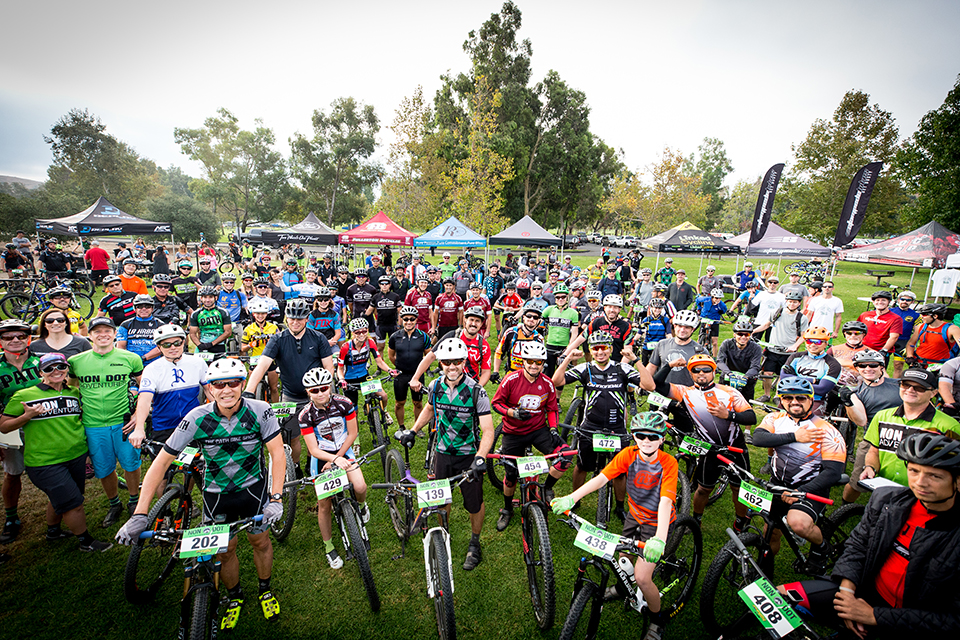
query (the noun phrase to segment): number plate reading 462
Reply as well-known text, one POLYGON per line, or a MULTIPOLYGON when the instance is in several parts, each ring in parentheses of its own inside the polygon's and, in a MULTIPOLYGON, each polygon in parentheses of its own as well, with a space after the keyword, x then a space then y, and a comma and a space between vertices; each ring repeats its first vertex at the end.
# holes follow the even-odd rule
POLYGON ((610 436, 599 434, 593 434, 592 441, 594 451, 615 452, 620 450, 621 446, 621 441, 619 437, 615 436, 610 436))
POLYGON ((517 458, 517 462, 520 478, 535 476, 548 471, 549 467, 546 458, 539 456, 532 456, 517 458))
POLYGON ((784 637, 802 624, 799 617, 768 580, 762 578, 744 587, 737 593, 761 622, 765 629, 772 631, 777 637, 784 637))
POLYGON ((605 531, 587 523, 582 523, 576 535, 574 543, 575 546, 597 556, 607 559, 612 559, 619 539, 617 535, 609 533, 605 531))
POLYGON ((440 506, 452 503, 452 496, 450 484, 448 479, 430 481, 417 484, 417 491, 418 507, 421 509, 440 506))
POLYGON ((738 497, 740 502, 757 511, 769 512, 771 510, 773 494, 761 488, 742 481, 738 497))
POLYGON ((217 525, 196 528, 186 531, 183 535, 179 554, 181 558, 187 558, 226 552, 229 541, 229 525, 217 525))
POLYGON ((346 472, 342 469, 338 468, 319 475, 314 482, 315 489, 318 499, 323 499, 339 493, 347 483, 346 472))

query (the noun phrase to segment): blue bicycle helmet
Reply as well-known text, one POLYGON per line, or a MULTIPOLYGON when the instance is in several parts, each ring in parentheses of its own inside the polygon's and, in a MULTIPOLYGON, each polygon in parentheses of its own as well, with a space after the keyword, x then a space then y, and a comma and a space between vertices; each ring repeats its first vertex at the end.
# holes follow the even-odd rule
POLYGON ((814 392, 813 387, 810 381, 796 376, 792 377, 781 378, 778 382, 777 387, 777 395, 800 395, 813 396, 814 392))

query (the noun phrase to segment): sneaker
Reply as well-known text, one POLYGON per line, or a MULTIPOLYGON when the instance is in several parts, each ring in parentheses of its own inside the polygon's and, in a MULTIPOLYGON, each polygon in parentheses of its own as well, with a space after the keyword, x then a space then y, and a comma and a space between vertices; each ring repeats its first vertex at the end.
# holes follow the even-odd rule
POLYGON ((119 504, 114 506, 110 506, 106 515, 102 523, 102 527, 106 528, 118 522, 122 513, 123 509, 122 505, 119 504))
POLYGON ((73 537, 73 534, 71 532, 58 528, 55 533, 48 531, 45 536, 47 541, 57 541, 73 537))
POLYGON ((759 397, 757 401, 761 403, 766 403, 770 401, 771 400, 771 396, 767 394, 765 394, 760 397, 759 397))
POLYGON ((137 502, 128 502, 127 505, 128 516, 133 516, 136 510, 137 504, 137 502))
POLYGON ((363 524, 369 523, 371 517, 370 510, 368 505, 365 501, 360 507, 360 517, 363 524))
POLYGON ((239 598, 235 599, 231 599, 228 604, 221 620, 220 629, 223 630, 229 630, 235 628, 237 624, 242 606, 244 602, 244 598, 239 598))
POLYGON ((496 527, 497 531, 502 531, 506 529, 511 519, 513 514, 513 510, 504 509, 500 509, 499 513, 499 517, 497 521, 496 527))
POLYGON ((545 488, 543 491, 543 499, 548 506, 555 497, 555 491, 551 488, 545 488))
POLYGON ((477 567, 482 561, 482 552, 480 546, 471 544, 468 549, 463 565, 463 569, 466 571, 471 571, 477 567))
POLYGON ((22 527, 20 520, 9 520, 5 522, 2 533, 0 536, 0 544, 7 544, 14 541, 17 538, 22 527))
POLYGON ((642 640, 661 640, 663 635, 663 629, 659 624, 651 623, 648 628, 647 632, 642 640))
POLYGON ((12 556, 8 554, 4 553, 0 553, 0 565, 4 564, 12 559, 12 556))
POLYGON ((259 599, 264 617, 269 621, 275 621, 278 617, 280 613, 280 609, 278 601, 271 591, 266 591, 259 596, 259 599))
POLYGON ((626 513, 623 507, 615 507, 613 512, 616 517, 622 522, 620 523, 625 523, 626 513))
POLYGON ((768 475, 772 474, 772 467, 770 462, 769 461, 763 465, 760 470, 760 474, 768 475))
POLYGON ((114 544, 99 540, 94 540, 88 545, 80 545, 79 550, 83 552, 104 552, 112 548, 114 544))
POLYGON ((90 479, 94 478, 95 474, 94 468, 92 463, 88 462, 85 466, 85 479, 89 480, 90 479))
POLYGON ((339 555, 336 548, 325 554, 329 565, 333 569, 340 569, 343 565, 343 560, 339 555))

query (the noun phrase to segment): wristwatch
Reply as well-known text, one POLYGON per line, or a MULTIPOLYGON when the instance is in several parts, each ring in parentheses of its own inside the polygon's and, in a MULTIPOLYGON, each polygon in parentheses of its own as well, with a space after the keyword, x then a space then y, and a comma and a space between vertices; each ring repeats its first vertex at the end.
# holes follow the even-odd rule
POLYGON ((282 501, 282 494, 280 493, 274 493, 269 496, 270 501, 282 501))

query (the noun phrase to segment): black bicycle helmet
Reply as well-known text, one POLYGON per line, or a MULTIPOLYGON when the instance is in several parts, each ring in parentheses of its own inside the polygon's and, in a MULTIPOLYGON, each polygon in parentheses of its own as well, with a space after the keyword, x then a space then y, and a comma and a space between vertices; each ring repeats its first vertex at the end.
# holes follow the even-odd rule
POLYGON ((295 298, 288 301, 284 310, 285 316, 289 319, 304 319, 308 317, 313 307, 306 300, 299 298, 295 298))
POLYGON ((922 315, 932 315, 942 319, 945 315, 947 310, 947 306, 939 303, 928 303, 919 308, 919 313, 922 315))
POLYGON ((270 286, 270 281, 265 277, 260 277, 254 278, 253 285, 256 286, 270 286))
POLYGON ((874 300, 882 298, 889 300, 887 301, 892 301, 893 297, 892 293, 887 290, 876 290, 871 296, 871 300, 874 300))
POLYGON ((357 269, 354 273, 355 278, 362 277, 367 278, 368 276, 367 272, 365 270, 361 269, 357 269))
POLYGON ((849 321, 843 324, 842 329, 842 333, 846 333, 852 331, 857 331, 861 333, 866 334, 868 330, 866 324, 858 320, 852 320, 854 321, 849 321))
POLYGON ((960 442, 939 433, 922 432, 910 434, 902 440, 897 450, 897 456, 906 462, 947 470, 953 473, 960 473, 960 442))

